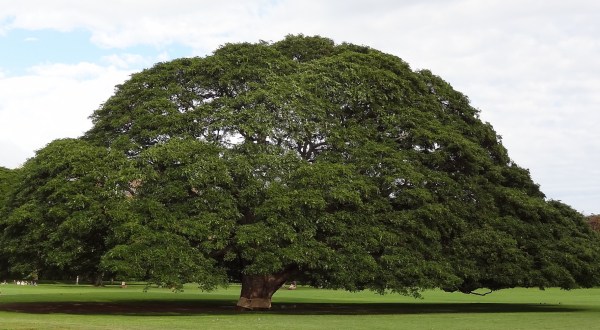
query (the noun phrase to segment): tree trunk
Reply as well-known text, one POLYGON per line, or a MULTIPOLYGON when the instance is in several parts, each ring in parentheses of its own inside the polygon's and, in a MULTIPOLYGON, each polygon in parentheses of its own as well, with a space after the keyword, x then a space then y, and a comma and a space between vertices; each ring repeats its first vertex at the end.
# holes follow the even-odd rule
POLYGON ((99 287, 103 285, 103 278, 104 272, 100 272, 95 275, 94 282, 94 286, 99 287))
POLYGON ((283 286, 292 273, 291 271, 285 271, 270 275, 242 275, 242 285, 240 297, 237 304, 238 308, 242 310, 262 310, 271 308, 271 299, 274 293, 282 286, 283 286))

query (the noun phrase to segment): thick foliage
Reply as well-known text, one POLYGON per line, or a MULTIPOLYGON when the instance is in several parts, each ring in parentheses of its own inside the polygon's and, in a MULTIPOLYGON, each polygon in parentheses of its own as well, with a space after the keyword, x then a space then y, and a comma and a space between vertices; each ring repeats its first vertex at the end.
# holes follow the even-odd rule
MULTIPOLYGON (((7 205, 9 202, 11 193, 15 186, 17 181, 17 176, 18 170, 13 170, 2 167, 0 167, 0 223, 3 222, 8 212, 7 205)), ((0 278, 6 278, 9 274, 9 266, 8 257, 5 253, 0 253, 0 278)), ((0 244, 2 243, 0 240, 0 244)))
MULTIPOLYGON (((429 71, 413 72, 402 59, 369 48, 347 44, 335 45, 331 40, 318 37, 290 36, 278 43, 228 44, 206 57, 181 59, 157 65, 133 76, 92 115, 94 126, 83 138, 90 143, 125 155, 134 170, 125 175, 129 189, 122 211, 113 220, 102 254, 102 265, 112 271, 171 285, 194 280, 206 288, 247 275, 278 274, 323 287, 357 290, 367 288, 413 294, 421 289, 439 287, 467 292, 480 287, 498 289, 519 286, 560 286, 566 288, 597 285, 600 281, 600 249, 598 237, 585 223, 582 216, 562 203, 547 201, 527 171, 512 162, 491 125, 482 122, 466 97, 429 71)), ((18 212, 11 214, 11 222, 19 223, 18 212)))
MULTIPOLYGON (((428 71, 413 72, 401 59, 364 47, 335 43, 320 37, 291 36, 274 44, 229 44, 208 57, 165 62, 133 76, 92 116, 95 126, 86 136, 92 141, 126 151, 144 172, 135 211, 140 218, 131 237, 147 237, 185 246, 178 255, 186 261, 168 269, 223 269, 236 278, 241 274, 270 274, 290 270, 299 278, 316 285, 357 290, 369 287, 381 291, 388 289, 407 293, 434 286, 467 292, 479 287, 545 286, 556 285, 568 288, 598 284, 598 243, 578 213, 557 202, 547 202, 526 171, 511 162, 492 126, 479 120, 477 110, 470 106, 467 98, 428 71)), ((157 276, 161 269, 153 269, 154 258, 139 266, 157 276)))
POLYGON ((109 247, 105 244, 111 235, 112 214, 119 209, 116 205, 122 202, 122 190, 126 181, 119 184, 115 174, 126 162, 126 158, 120 153, 111 153, 105 148, 91 145, 85 141, 73 139, 55 140, 42 149, 19 170, 18 182, 15 182, 10 198, 6 203, 6 215, 0 224, 2 230, 2 254, 9 259, 11 272, 25 276, 32 273, 40 273, 41 277, 51 275, 92 277, 98 276, 103 272, 99 269, 100 259, 109 247))

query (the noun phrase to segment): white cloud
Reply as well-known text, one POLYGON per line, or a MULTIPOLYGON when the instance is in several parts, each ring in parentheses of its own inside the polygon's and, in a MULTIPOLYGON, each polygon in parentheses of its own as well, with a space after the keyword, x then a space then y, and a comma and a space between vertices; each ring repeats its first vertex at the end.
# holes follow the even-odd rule
MULTIPOLYGON (((107 56, 102 57, 102 61, 112 66, 119 68, 126 69, 132 67, 143 67, 152 65, 157 59, 151 59, 142 55, 136 54, 128 54, 114 54, 107 56)), ((164 58, 164 54, 160 54, 159 59, 164 58)))
POLYGON ((74 64, 76 65, 53 64, 45 66, 38 66, 32 69, 30 74, 24 76, 0 78, 0 142, 0 166, 17 167, 27 158, 33 156, 33 151, 41 148, 54 139, 79 136, 92 125, 87 117, 113 93, 115 85, 123 82, 130 75, 129 71, 97 66, 87 63, 74 64))
POLYGON ((8 140, 0 139, 0 151, 5 156, 0 156, 2 162, 0 162, 0 167, 4 167, 13 168, 18 167, 22 162, 25 159, 32 156, 31 150, 26 149, 23 147, 13 142, 8 140))
POLYGON ((150 0, 142 2, 136 1, 115 1, 75 2, 67 0, 60 0, 51 2, 40 0, 23 0, 4 4, 0 20, 8 21, 0 29, 55 29, 61 31, 71 31, 77 29, 85 29, 92 33, 92 41, 100 46, 110 48, 124 48, 132 45, 147 44, 158 46, 176 42, 188 45, 202 45, 201 48, 218 46, 223 36, 241 31, 260 19, 262 9, 268 7, 272 1, 204 1, 182 0, 164 1, 150 0))
POLYGON ((58 79, 78 79, 76 80, 92 79, 96 78, 104 73, 108 68, 93 63, 85 62, 75 64, 65 64, 61 63, 36 65, 28 69, 32 76, 39 78, 49 78, 47 77, 58 79))

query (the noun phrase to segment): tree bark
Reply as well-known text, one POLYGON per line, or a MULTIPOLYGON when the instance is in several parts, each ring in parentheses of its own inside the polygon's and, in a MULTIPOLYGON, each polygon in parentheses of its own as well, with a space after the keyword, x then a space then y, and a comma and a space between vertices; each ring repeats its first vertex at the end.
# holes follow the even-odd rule
POLYGON ((95 274, 94 282, 94 286, 99 287, 103 285, 103 278, 104 272, 100 272, 100 273, 95 274))
POLYGON ((289 271, 283 271, 278 273, 269 275, 242 275, 242 285, 240 297, 237 304, 238 309, 243 310, 265 310, 271 308, 271 300, 274 293, 284 285, 293 272, 289 271))

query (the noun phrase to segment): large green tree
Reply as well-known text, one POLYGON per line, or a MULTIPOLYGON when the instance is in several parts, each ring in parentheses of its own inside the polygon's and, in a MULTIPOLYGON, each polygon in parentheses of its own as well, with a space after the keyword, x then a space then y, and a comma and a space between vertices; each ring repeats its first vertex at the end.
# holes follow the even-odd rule
POLYGON ((482 122, 466 97, 429 71, 413 71, 401 59, 370 48, 348 44, 335 45, 330 39, 299 35, 275 42, 228 44, 206 57, 181 59, 157 65, 132 76, 92 116, 94 127, 84 136, 87 141, 127 155, 138 171, 129 180, 135 183, 129 216, 120 220, 115 247, 102 258, 106 268, 173 285, 194 280, 208 288, 228 280, 241 281, 240 308, 269 308, 272 294, 288 280, 300 280, 316 286, 352 290, 370 289, 415 294, 426 287, 468 292, 481 287, 499 289, 520 286, 559 286, 567 288, 600 284, 600 250, 597 237, 580 214, 560 202, 547 201, 526 170, 513 163, 490 124, 482 122))
POLYGON ((109 243, 113 237, 111 226, 116 220, 123 218, 120 214, 126 201, 123 194, 128 190, 129 181, 119 181, 119 173, 126 173, 127 158, 121 152, 111 152, 106 148, 92 145, 85 141, 77 139, 64 139, 54 141, 39 151, 19 169, 19 176, 6 203, 5 214, 0 222, 0 251, 8 260, 12 272, 25 276, 33 273, 45 276, 76 277, 88 278, 100 285, 103 272, 100 266, 100 259, 110 247, 109 243))

